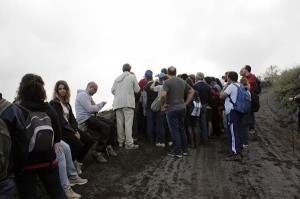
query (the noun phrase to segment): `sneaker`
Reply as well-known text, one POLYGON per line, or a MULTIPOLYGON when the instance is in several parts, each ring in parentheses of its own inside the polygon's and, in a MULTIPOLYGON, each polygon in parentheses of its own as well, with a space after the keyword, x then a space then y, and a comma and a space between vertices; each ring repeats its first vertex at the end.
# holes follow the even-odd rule
POLYGON ((176 154, 172 152, 169 152, 167 155, 171 157, 176 157, 181 158, 183 156, 180 154, 176 154))
POLYGON ((156 143, 156 146, 161 146, 161 144, 160 143, 156 143))
POLYGON ((117 156, 117 153, 114 151, 112 146, 110 145, 106 147, 106 151, 108 156, 117 156))
POLYGON ((81 198, 81 195, 76 193, 70 188, 64 190, 66 195, 68 199, 81 198))
POLYGON ((135 149, 139 148, 139 145, 131 144, 133 145, 125 145, 125 149, 132 150, 130 149, 135 149))
POLYGON ((182 155, 184 156, 188 156, 189 154, 188 150, 187 152, 183 152, 182 155))
POLYGON ((244 145, 243 143, 243 149, 245 149, 249 148, 249 145, 244 145))
POLYGON ((100 152, 95 152, 97 153, 93 153, 93 157, 96 162, 99 163, 104 163, 108 161, 104 158, 102 153, 100 152))
POLYGON ((165 143, 160 143, 160 146, 164 148, 165 147, 165 143))
POLYGON ((82 185, 87 183, 89 181, 86 179, 82 179, 82 178, 78 176, 76 179, 69 179, 69 182, 70 186, 78 185, 82 185))
POLYGON ((241 156, 239 154, 235 154, 230 156, 224 159, 227 161, 241 161, 241 156))
POLYGON ((76 160, 74 162, 75 169, 76 167, 77 172, 79 175, 83 173, 82 172, 81 168, 83 164, 79 162, 76 160))
POLYGON ((123 143, 119 143, 119 147, 122 148, 123 147, 123 143))
POLYGON ((171 142, 168 142, 169 147, 170 146, 174 145, 173 144, 172 140, 171 142))

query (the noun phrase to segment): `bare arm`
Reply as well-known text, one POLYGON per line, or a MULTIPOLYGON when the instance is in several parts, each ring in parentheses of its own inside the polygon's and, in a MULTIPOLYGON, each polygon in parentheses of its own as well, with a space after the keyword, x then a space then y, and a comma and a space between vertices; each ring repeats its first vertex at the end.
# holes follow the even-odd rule
POLYGON ((188 92, 188 94, 187 98, 185 102, 185 105, 189 104, 189 103, 193 98, 195 91, 192 87, 188 92))

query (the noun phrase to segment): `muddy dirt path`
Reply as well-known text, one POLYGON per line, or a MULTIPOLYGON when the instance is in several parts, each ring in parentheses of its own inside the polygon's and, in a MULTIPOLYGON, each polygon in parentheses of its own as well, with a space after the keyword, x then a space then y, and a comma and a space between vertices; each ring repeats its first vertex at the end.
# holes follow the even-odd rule
POLYGON ((292 134, 292 130, 296 131, 295 125, 287 125, 282 118, 277 118, 276 109, 272 102, 273 98, 270 89, 265 89, 260 97, 261 103, 261 109, 256 115, 256 132, 250 136, 250 148, 247 154, 241 162, 228 162, 224 161, 226 154, 226 139, 221 137, 212 140, 208 146, 202 146, 196 149, 190 150, 190 155, 179 159, 165 156, 169 150, 168 146, 164 149, 149 144, 142 135, 138 142, 141 148, 131 151, 117 148, 118 157, 110 158, 107 164, 95 164, 91 158, 87 158, 84 163, 82 178, 83 177, 90 179, 87 185, 73 187, 75 191, 81 194, 83 198, 91 199, 96 198, 210 198, 219 199, 223 198, 300 198, 300 137, 295 142, 294 154, 293 155, 292 134))

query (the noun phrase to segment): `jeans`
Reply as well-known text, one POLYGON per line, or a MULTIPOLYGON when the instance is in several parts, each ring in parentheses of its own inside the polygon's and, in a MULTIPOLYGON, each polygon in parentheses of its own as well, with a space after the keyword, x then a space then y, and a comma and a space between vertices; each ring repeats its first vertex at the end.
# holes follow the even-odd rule
POLYGON ((151 143, 158 143, 160 142, 158 138, 158 136, 161 132, 159 131, 161 131, 160 127, 161 123, 160 118, 160 110, 159 112, 155 112, 150 109, 148 109, 147 112, 147 135, 148 141, 149 139, 151 143), (156 127, 156 131, 155 130, 154 132, 154 127, 156 127), (155 137, 155 132, 156 132, 156 136, 155 137))
POLYGON ((242 143, 241 124, 241 119, 242 115, 238 112, 234 110, 232 110, 226 115, 227 117, 227 136, 229 143, 229 148, 231 153, 234 154, 239 154, 241 149, 242 149, 242 143))
POLYGON ((166 113, 168 125, 170 130, 171 135, 173 144, 172 147, 172 151, 170 152, 177 154, 177 155, 181 155, 183 152, 187 152, 188 142, 187 144, 187 139, 185 131, 185 127, 184 122, 186 113, 186 109, 180 109, 182 110, 177 110, 168 112, 166 113))
POLYGON ((201 108, 200 117, 200 139, 204 142, 202 143, 207 143, 208 141, 208 132, 207 127, 206 112, 206 107, 204 104, 201 108))
POLYGON ((59 143, 62 148, 63 148, 63 152, 60 152, 56 150, 56 155, 58 159, 59 173, 61 185, 62 185, 63 189, 68 189, 70 186, 68 178, 74 179, 76 179, 78 176, 77 172, 73 163, 72 158, 71 151, 69 145, 63 141, 62 141, 59 143))
POLYGON ((10 176, 4 179, 5 180, 0 181, 0 199, 6 199, 13 198, 15 184, 14 180, 12 176, 10 176))
POLYGON ((44 186, 48 193, 52 198, 59 199, 67 199, 67 197, 62 187, 60 182, 58 165, 56 164, 51 167, 47 168, 43 168, 26 171, 24 172, 20 175, 16 175, 16 184, 19 196, 19 198, 26 199, 36 199, 37 197, 37 193, 36 189, 37 183, 37 176, 39 176, 40 180, 43 182, 44 186))
POLYGON ((165 143, 166 131, 166 125, 167 127, 166 120, 166 115, 164 111, 160 111, 156 114, 160 115, 158 117, 157 125, 159 129, 157 135, 157 142, 161 143, 165 143))

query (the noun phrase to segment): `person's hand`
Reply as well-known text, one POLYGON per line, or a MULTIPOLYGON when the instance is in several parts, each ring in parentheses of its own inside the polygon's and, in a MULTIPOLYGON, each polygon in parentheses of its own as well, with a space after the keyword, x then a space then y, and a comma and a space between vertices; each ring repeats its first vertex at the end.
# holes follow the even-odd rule
POLYGON ((63 149, 60 145, 59 143, 55 143, 54 146, 55 150, 59 152, 59 153, 63 153, 63 149))
POLYGON ((79 139, 80 139, 80 133, 77 131, 76 130, 75 136, 79 139))

